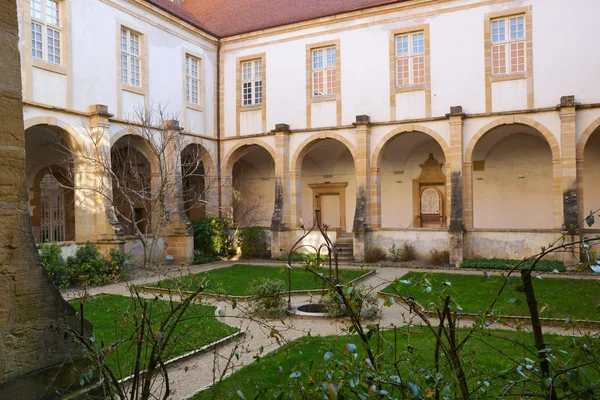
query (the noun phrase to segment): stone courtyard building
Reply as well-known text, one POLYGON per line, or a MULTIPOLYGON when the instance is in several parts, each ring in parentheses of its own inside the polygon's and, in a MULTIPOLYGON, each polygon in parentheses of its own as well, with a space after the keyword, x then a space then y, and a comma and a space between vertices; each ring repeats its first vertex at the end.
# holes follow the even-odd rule
MULTIPOLYGON (((67 255, 86 240, 140 254, 140 245, 102 198, 81 189, 66 190, 60 182, 66 175, 97 184, 77 155, 89 145, 89 131, 106 133, 106 149, 137 145, 128 128, 136 109, 160 106, 177 116, 185 144, 181 157, 192 148, 199 149, 204 173, 206 206, 190 208, 172 224, 186 227, 189 219, 230 213, 234 190, 255 203, 257 211, 249 224, 263 226, 270 232, 272 256, 277 257, 312 223, 317 206, 336 240, 352 244, 353 257, 359 261, 370 246, 388 247, 409 241, 421 256, 433 249, 449 249, 453 263, 468 257, 518 258, 532 254, 600 206, 600 54, 593 43, 596 36, 594 17, 600 9, 596 0, 298 0, 292 1, 236 0, 18 0, 29 203, 33 232, 38 241, 58 241, 67 255), (65 159, 63 149, 68 148, 72 157, 65 159)), ((168 229, 167 253, 177 261, 191 261, 193 245, 189 229, 168 229)), ((597 234, 600 222, 571 231, 573 235, 597 234)))

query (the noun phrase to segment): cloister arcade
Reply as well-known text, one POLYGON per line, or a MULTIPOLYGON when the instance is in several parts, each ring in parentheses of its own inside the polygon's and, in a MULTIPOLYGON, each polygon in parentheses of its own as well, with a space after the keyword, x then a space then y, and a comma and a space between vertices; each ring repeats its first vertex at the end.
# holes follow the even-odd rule
MULTIPOLYGON (((402 125, 386 129, 366 125, 366 141, 361 141, 361 128, 320 132, 273 132, 274 137, 241 138, 222 148, 220 181, 214 152, 198 141, 187 140, 179 156, 183 178, 181 190, 182 208, 189 221, 206 216, 231 215, 242 225, 262 226, 274 236, 280 231, 289 235, 276 246, 280 248, 298 236, 302 225, 311 226, 316 208, 321 210, 323 220, 335 234, 363 241, 363 246, 387 247, 393 243, 412 242, 422 254, 432 248, 448 247, 453 215, 458 215, 463 231, 464 255, 518 257, 566 229, 564 198, 569 180, 568 165, 575 166, 574 190, 577 195, 577 218, 582 219, 589 211, 599 209, 600 190, 596 183, 600 177, 600 119, 594 121, 578 136, 576 150, 565 149, 561 134, 530 118, 500 117, 479 123, 469 134, 461 121, 462 136, 456 144, 451 133, 427 124, 402 125), (365 230, 356 235, 356 220, 362 212, 365 230), (566 164, 566 150, 573 153, 573 163, 566 164), (457 171, 460 181, 450 179, 457 171), (455 207, 461 207, 461 213, 452 213, 455 207), (458 200, 452 198, 455 192, 460 194, 458 200), (454 183, 461 186, 453 192, 454 183)), ((144 202, 153 196, 141 192, 152 190, 152 157, 141 138, 123 134, 112 138, 110 148, 113 171, 128 176, 129 188, 121 187, 113 180, 112 195, 119 219, 111 221, 110 207, 98 207, 84 191, 75 189, 68 183, 86 173, 77 155, 84 141, 63 123, 30 123, 26 131, 27 179, 32 227, 36 240, 78 243, 87 240, 106 240, 106 235, 130 237, 136 228, 130 221, 149 219, 144 202), (140 192, 137 207, 121 200, 125 191, 140 192)), ((582 234, 594 233, 598 228, 597 222, 590 228, 581 225, 582 234)))

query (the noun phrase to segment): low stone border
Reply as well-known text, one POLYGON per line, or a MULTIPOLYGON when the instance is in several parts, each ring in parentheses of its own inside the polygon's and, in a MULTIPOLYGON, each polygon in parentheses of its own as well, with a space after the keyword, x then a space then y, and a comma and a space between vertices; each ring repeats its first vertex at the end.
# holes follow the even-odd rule
MULTIPOLYGON (((228 343, 240 337, 245 335, 245 331, 239 331, 235 333, 212 343, 210 343, 200 348, 176 357, 165 362, 165 365, 170 365, 174 363, 178 362, 208 351, 228 343)), ((133 374, 129 376, 124 378, 118 381, 121 383, 127 382, 133 378, 133 374)), ((146 372, 145 370, 139 373, 142 374, 146 372)))
MULTIPOLYGON (((251 296, 247 295, 243 296, 235 295, 222 294, 202 293, 202 292, 197 295, 207 299, 211 299, 219 301, 228 300, 234 300, 240 302, 247 302, 251 300, 251 296)), ((143 286, 140 288, 143 292, 155 294, 180 295, 190 295, 194 292, 148 286, 143 286)), ((291 296, 315 296, 327 293, 325 289, 311 289, 309 290, 295 290, 291 291, 291 296)), ((354 284, 366 279, 372 275, 376 274, 376 270, 371 270, 366 273, 345 284, 354 284)), ((287 294, 286 290, 285 294, 287 294)))
MULTIPOLYGON (((541 325, 549 327, 559 327, 564 328, 571 325, 574 325, 580 328, 583 328, 595 330, 600 330, 600 321, 576 320, 571 320, 567 325, 564 318, 540 318, 541 325)), ((525 322, 525 323, 530 325, 531 322, 530 317, 505 315, 497 319, 509 323, 525 322)), ((394 294, 387 293, 380 291, 377 294, 378 297, 384 299, 393 298, 402 300, 401 296, 394 294)), ((473 313, 460 313, 459 316, 464 319, 471 320, 476 320, 480 315, 473 313)), ((438 317, 437 313, 426 311, 422 313, 429 317, 438 317)), ((495 320, 490 318, 489 322, 493 322, 495 320)))

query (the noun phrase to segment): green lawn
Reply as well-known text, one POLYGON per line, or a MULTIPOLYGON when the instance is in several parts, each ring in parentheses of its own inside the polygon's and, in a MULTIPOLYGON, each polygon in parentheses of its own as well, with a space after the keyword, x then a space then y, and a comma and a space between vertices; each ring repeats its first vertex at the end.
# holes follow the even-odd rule
MULTIPOLYGON (((433 302, 439 302, 441 296, 450 295, 463 310, 468 313, 475 313, 486 310, 497 294, 505 277, 492 276, 487 279, 483 275, 468 275, 412 272, 400 277, 400 281, 386 287, 382 292, 399 294, 403 296, 413 296, 416 301, 426 307, 433 302), (431 284, 432 290, 428 293, 426 289, 428 285, 423 281, 426 277, 431 284), (443 284, 449 282, 450 286, 443 284)), ((540 279, 533 279, 535 293, 538 300, 538 309, 545 308, 541 314, 541 318, 566 318, 588 320, 600 320, 599 308, 600 304, 600 281, 595 280, 546 278, 540 279)), ((520 273, 509 279, 509 282, 495 308, 503 315, 529 316, 528 310, 521 284, 520 273)))
MULTIPOLYGON (((110 295, 94 296, 85 302, 84 317, 93 324, 93 334, 97 344, 108 346, 120 340, 129 338, 133 331, 133 318, 135 314, 131 298, 122 296, 110 295)), ((183 318, 176 328, 166 353, 166 359, 170 359, 199 348, 236 332, 238 330, 225 324, 215 318, 215 307, 191 304, 183 318)), ((130 375, 133 369, 134 361, 134 344, 130 341, 125 341, 117 346, 106 362, 120 378, 130 375)), ((169 301, 157 300, 147 300, 148 304, 147 310, 152 312, 152 320, 157 322, 153 326, 158 327, 170 306, 169 301)), ((78 310, 80 301, 74 301, 70 303, 78 310)), ((141 316, 139 310, 137 315, 141 316)))
MULTIPOLYGON (((306 337, 299 339, 243 368, 221 383, 217 391, 216 399, 238 399, 243 398, 237 393, 239 389, 246 399, 253 399, 256 394, 261 393, 257 399, 274 399, 279 392, 294 393, 289 386, 295 384, 310 387, 327 381, 325 370, 343 373, 344 369, 340 364, 326 368, 325 353, 331 352, 334 360, 340 361, 347 366, 350 355, 343 355, 344 344, 353 343, 358 347, 359 360, 364 359, 364 353, 357 336, 340 336, 338 337, 306 337), (290 379, 290 375, 302 371, 301 379, 290 379), (309 376, 313 377, 315 383, 311 384, 309 376)), ((514 371, 520 363, 524 365, 528 363, 525 359, 537 359, 531 352, 534 348, 532 335, 523 332, 488 330, 476 334, 467 343, 461 354, 464 370, 471 387, 487 379, 492 386, 488 389, 495 393, 499 393, 506 382, 523 377, 514 371), (505 380, 494 380, 493 377, 508 369, 505 380), (512 340, 525 344, 527 348, 513 344, 512 340)), ((406 335, 406 328, 398 330, 395 346, 393 331, 384 332, 384 360, 383 369, 389 368, 394 352, 392 348, 396 348, 397 359, 401 361, 399 375, 403 382, 413 381, 420 387, 423 395, 428 384, 424 377, 432 373, 434 341, 431 333, 424 328, 412 327, 410 335, 406 335), (417 376, 410 374, 403 364, 409 364, 423 368, 417 376)), ((554 349, 554 354, 560 349, 567 349, 572 353, 573 338, 546 334, 545 339, 548 347, 554 349)), ((587 372, 585 385, 597 384, 598 372, 591 367, 587 372)), ((192 400, 203 400, 212 399, 211 388, 194 396, 192 400)), ((539 389, 539 380, 530 383, 535 389, 539 389)), ((459 332, 458 339, 464 338, 464 333, 459 332)), ((446 363, 442 355, 441 366, 446 363)), ((294 397, 283 398, 306 398, 300 396, 294 397)), ((560 353, 558 357, 568 357, 560 353)), ((396 371, 389 375, 398 375, 396 371)))
MULTIPOLYGON (((239 264, 224 268, 217 269, 202 273, 164 280, 155 285, 156 287, 173 289, 175 288, 190 291, 195 291, 199 284, 205 280, 209 282, 210 287, 206 292, 242 296, 249 295, 247 289, 249 284, 252 280, 261 278, 280 279, 287 285, 288 271, 287 267, 278 267, 258 265, 246 265, 239 264)), ((311 273, 299 266, 292 269, 292 290, 312 290, 321 288, 321 280, 311 273)), ((349 282, 369 272, 368 270, 339 270, 340 278, 343 282, 349 282)), ((328 274, 329 269, 323 269, 323 274, 328 274)))

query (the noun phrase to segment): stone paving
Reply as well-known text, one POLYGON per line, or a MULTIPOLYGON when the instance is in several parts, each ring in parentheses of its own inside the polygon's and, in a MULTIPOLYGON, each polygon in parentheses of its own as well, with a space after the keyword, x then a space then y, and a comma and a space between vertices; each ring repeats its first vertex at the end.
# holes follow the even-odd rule
MULTIPOLYGON (((172 398, 176 400, 188 398, 197 392, 211 385, 215 379, 219 378, 225 365, 229 362, 234 371, 254 361, 254 356, 259 354, 264 355, 279 348, 280 344, 270 335, 272 328, 278 330, 281 336, 281 344, 309 334, 314 336, 343 334, 348 322, 342 320, 336 320, 288 318, 281 321, 267 321, 248 318, 246 306, 241 302, 234 310, 228 301, 205 300, 207 304, 216 305, 223 322, 238 328, 246 334, 236 341, 225 344, 216 349, 172 364, 169 370, 170 386, 174 392, 172 398), (235 351, 239 355, 239 359, 231 356, 235 351)), ((149 272, 132 280, 131 284, 142 285, 153 283, 161 279, 191 273, 196 273, 232 265, 236 262, 221 262, 205 265, 182 268, 176 267, 164 272, 149 272)), ((383 307, 380 325, 384 327, 401 326, 408 323, 419 324, 418 317, 410 313, 405 306, 398 304, 389 307, 383 307)), ((377 272, 360 283, 380 291, 395 279, 414 269, 386 267, 377 268, 377 272)), ((88 289, 89 295, 109 294, 130 295, 126 282, 88 289)), ((294 306, 317 300, 309 296, 294 296, 291 300, 294 306)), ((459 270, 449 270, 428 270, 432 272, 446 272, 481 275, 481 271, 459 270)), ((71 290, 63 292, 64 298, 71 299, 81 296, 81 291, 71 290)), ((565 333, 563 328, 545 328, 545 332, 565 333)), ((163 384, 158 378, 155 383, 156 391, 163 384)), ((585 276, 585 279, 599 279, 594 276, 585 276)), ((361 268, 357 266, 345 266, 339 268, 361 268)), ((567 332, 567 334, 581 334, 581 332, 567 332)), ((556 277, 562 277, 568 274, 552 275, 556 277)), ((461 321, 467 327, 470 321, 461 321)), ((251 263, 274 265, 268 262, 264 263, 251 263)), ((507 329, 504 325, 497 328, 507 329)))

